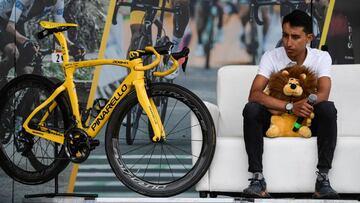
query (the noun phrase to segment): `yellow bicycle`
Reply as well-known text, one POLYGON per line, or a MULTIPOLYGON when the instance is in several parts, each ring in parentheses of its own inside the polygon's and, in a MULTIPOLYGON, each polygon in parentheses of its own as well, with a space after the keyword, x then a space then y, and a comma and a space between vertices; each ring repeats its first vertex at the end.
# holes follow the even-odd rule
MULTIPOLYGON (((0 165, 7 174, 17 181, 26 184, 40 184, 51 180, 67 166, 70 161, 80 163, 86 160, 91 152, 100 143, 95 138, 104 125, 108 121, 105 134, 105 147, 107 157, 112 169, 120 181, 134 191, 149 196, 161 197, 175 195, 193 186, 204 174, 207 170, 214 154, 216 139, 215 130, 211 116, 205 105, 194 93, 176 84, 162 83, 152 83, 146 80, 145 72, 156 67, 159 63, 162 55, 168 54, 172 44, 162 47, 147 47, 143 50, 137 50, 129 52, 130 60, 110 59, 102 59, 74 62, 70 62, 66 40, 62 32, 77 24, 48 22, 43 21, 39 24, 45 29, 39 33, 39 39, 54 34, 61 47, 63 56, 63 68, 65 80, 57 84, 42 76, 34 75, 24 75, 14 79, 3 88, 0 93, 0 165), (83 120, 84 114, 79 111, 78 99, 73 76, 76 69, 85 67, 108 64, 122 66, 130 70, 128 75, 116 90, 111 98, 103 105, 99 105, 93 110, 97 114, 95 118, 87 117, 83 120), (136 137, 131 145, 126 143, 126 127, 131 124, 126 117, 134 108, 142 108, 145 113, 140 118, 136 137), (168 112, 165 118, 159 117, 160 101, 165 98, 168 100, 166 110, 168 112), (143 66, 142 59, 143 55, 152 55, 156 58, 151 64, 143 66), (202 132, 200 137, 191 137, 192 131, 202 132)), ((174 65, 168 70, 153 72, 153 76, 163 77, 175 71, 178 65, 177 60, 188 56, 189 50, 185 48, 182 52, 169 54, 174 65)))

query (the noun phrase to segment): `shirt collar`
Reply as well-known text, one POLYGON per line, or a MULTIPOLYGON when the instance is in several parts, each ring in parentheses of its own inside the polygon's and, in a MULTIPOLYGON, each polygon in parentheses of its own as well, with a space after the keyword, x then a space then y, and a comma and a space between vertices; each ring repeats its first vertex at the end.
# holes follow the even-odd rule
MULTIPOLYGON (((286 59, 286 65, 287 63, 286 67, 290 67, 296 65, 297 63, 296 61, 292 61, 287 55, 284 47, 283 49, 285 53, 286 59)), ((307 53, 304 61, 302 65, 305 65, 309 59, 310 51, 310 47, 307 46, 306 49, 307 49, 307 53)))

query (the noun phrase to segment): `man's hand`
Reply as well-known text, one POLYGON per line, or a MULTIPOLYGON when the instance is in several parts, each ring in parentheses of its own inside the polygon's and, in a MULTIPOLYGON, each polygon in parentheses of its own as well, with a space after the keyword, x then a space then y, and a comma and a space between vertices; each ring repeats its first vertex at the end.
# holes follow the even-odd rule
POLYGON ((31 55, 31 56, 37 53, 38 51, 39 53, 40 48, 39 44, 35 41, 30 40, 26 40, 22 45, 19 50, 20 54, 22 54, 31 55))
POLYGON ((293 111, 295 115, 306 118, 310 117, 310 116, 314 109, 313 106, 308 103, 307 104, 307 99, 304 99, 294 103, 293 111))
POLYGON ((19 48, 20 57, 24 60, 28 61, 26 62, 31 62, 32 59, 35 54, 39 52, 40 48, 39 44, 35 41, 30 40, 26 40, 19 48))

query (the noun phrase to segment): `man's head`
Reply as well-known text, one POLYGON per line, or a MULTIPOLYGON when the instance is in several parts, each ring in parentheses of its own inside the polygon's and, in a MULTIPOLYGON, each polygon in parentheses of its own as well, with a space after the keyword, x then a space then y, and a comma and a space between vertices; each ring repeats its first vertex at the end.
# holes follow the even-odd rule
POLYGON ((298 56, 306 52, 306 44, 310 43, 313 39, 312 26, 312 20, 310 16, 306 13, 300 10, 295 10, 283 18, 282 26, 283 34, 282 39, 283 45, 289 58, 294 60, 298 56))

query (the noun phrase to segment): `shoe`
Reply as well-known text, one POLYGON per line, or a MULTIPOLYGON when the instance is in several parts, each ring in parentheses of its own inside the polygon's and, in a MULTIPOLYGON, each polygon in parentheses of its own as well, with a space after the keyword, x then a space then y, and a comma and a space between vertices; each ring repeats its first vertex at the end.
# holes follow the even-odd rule
POLYGON ((247 197, 264 198, 269 198, 271 197, 269 193, 266 190, 266 183, 264 178, 260 179, 254 178, 249 179, 249 181, 251 181, 248 187, 247 188, 243 190, 243 195, 247 197))
POLYGON ((337 192, 330 186, 330 182, 327 174, 325 173, 321 173, 317 172, 318 176, 315 186, 315 192, 312 197, 316 199, 339 199, 339 196, 337 192))
POLYGON ((204 46, 202 44, 198 44, 196 48, 194 53, 196 57, 197 56, 205 56, 204 46))

